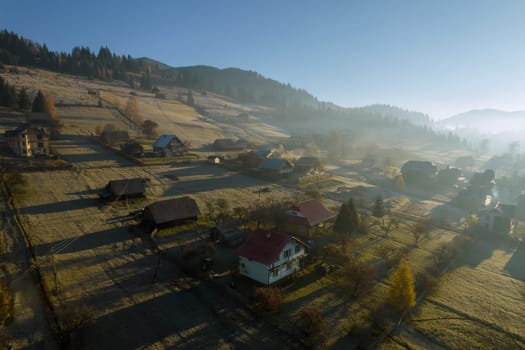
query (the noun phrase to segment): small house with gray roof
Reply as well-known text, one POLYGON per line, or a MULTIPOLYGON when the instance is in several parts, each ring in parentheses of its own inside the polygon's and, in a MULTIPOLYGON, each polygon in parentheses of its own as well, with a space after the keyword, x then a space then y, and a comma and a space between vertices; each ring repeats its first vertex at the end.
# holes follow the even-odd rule
POLYGON ((185 144, 174 134, 168 135, 161 135, 156 141, 153 145, 153 151, 156 155, 163 156, 171 156, 182 155, 187 153, 187 148, 185 144))

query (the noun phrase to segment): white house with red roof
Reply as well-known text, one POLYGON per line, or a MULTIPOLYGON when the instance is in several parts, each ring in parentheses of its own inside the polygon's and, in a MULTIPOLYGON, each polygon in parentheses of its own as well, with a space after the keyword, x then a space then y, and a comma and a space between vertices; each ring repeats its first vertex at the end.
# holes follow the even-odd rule
POLYGON ((268 285, 272 284, 300 270, 301 266, 300 259, 305 256, 305 248, 303 244, 288 234, 267 230, 256 230, 248 236, 246 240, 239 250, 239 268, 240 274, 259 282, 268 285))

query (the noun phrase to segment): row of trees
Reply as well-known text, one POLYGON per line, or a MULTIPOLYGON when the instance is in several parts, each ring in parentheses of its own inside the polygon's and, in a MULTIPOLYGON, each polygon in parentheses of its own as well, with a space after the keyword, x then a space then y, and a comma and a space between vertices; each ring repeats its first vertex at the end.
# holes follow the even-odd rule
POLYGON ((25 88, 22 88, 17 92, 14 86, 10 84, 1 77, 0 78, 0 106, 9 108, 25 112, 30 110, 33 112, 48 114, 52 119, 56 119, 56 110, 53 96, 49 95, 44 95, 39 89, 32 102, 25 88))
POLYGON ((146 71, 149 65, 139 60, 133 59, 131 56, 117 55, 111 52, 109 48, 105 47, 101 47, 97 53, 93 52, 88 47, 74 47, 71 53, 59 52, 50 51, 45 44, 41 45, 16 34, 16 33, 4 30, 0 32, 0 62, 11 65, 23 65, 32 66, 75 75, 79 75, 106 80, 112 80, 114 79, 128 81, 128 72, 137 73, 139 74, 146 71))

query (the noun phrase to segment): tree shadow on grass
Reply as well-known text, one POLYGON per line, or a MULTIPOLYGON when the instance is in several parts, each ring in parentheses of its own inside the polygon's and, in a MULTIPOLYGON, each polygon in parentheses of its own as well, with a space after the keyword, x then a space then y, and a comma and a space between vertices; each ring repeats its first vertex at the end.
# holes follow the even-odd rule
POLYGON ((520 247, 515 251, 511 258, 504 267, 504 271, 508 272, 512 277, 520 280, 525 282, 525 247, 522 242, 520 247))
POLYGON ((38 205, 26 207, 19 209, 19 214, 26 215, 48 214, 53 213, 63 212, 73 210, 80 210, 85 209, 89 207, 97 206, 100 202, 96 199, 88 198, 81 198, 67 201, 57 202, 38 205))
POLYGON ((131 235, 125 228, 112 228, 105 230, 86 234, 76 237, 72 237, 57 241, 36 246, 35 250, 39 255, 52 254, 62 254, 79 252, 117 243, 135 238, 135 236, 131 235))

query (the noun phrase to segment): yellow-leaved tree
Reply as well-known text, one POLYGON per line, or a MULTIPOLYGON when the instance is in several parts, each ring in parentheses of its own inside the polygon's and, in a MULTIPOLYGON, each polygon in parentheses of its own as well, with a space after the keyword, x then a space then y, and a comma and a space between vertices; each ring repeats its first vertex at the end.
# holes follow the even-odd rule
POLYGON ((390 287, 388 295, 388 303, 392 306, 400 310, 402 310, 414 306, 416 303, 416 295, 413 275, 409 265, 405 257, 402 257, 396 270, 392 275, 390 287))

